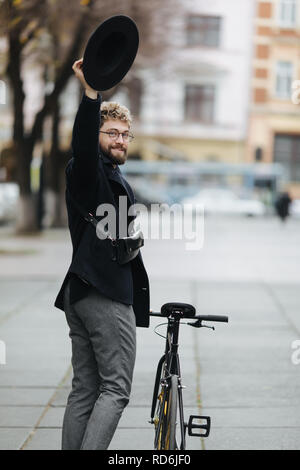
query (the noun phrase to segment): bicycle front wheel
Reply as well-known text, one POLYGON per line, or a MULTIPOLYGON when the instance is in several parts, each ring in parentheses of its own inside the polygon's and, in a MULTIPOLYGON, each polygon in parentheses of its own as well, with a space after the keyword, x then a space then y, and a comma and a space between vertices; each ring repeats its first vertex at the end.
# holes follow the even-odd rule
POLYGON ((163 387, 158 397, 158 404, 156 413, 155 448, 159 450, 177 450, 176 435, 176 427, 178 388, 178 376, 172 375, 168 381, 167 386, 163 387))

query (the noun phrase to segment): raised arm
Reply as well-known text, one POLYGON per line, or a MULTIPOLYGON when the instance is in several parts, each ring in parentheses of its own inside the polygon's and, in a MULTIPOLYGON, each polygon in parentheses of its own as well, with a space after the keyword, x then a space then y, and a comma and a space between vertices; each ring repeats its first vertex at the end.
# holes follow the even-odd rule
POLYGON ((72 187, 77 190, 88 188, 94 182, 97 175, 97 170, 99 155, 99 139, 100 117, 100 111, 101 97, 99 93, 88 85, 84 77, 82 69, 83 58, 74 62, 73 69, 74 73, 84 88, 84 94, 78 109, 73 127, 72 142, 73 163, 71 173, 72 187))

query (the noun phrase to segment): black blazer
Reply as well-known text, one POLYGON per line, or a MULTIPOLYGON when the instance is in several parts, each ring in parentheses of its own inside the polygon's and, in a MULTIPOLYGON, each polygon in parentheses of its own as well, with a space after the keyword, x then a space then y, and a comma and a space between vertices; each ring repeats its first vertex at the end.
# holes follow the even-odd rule
POLYGON ((99 94, 97 100, 93 100, 84 95, 77 112, 73 128, 72 145, 73 157, 68 163, 66 169, 66 202, 68 214, 68 222, 73 248, 72 260, 54 304, 58 308, 63 310, 63 291, 71 272, 88 281, 101 293, 110 298, 133 306, 137 326, 149 327, 149 280, 143 262, 141 253, 131 262, 121 266, 114 259, 114 250, 109 240, 100 240, 96 235, 96 231, 92 224, 84 220, 70 200, 69 191, 82 207, 95 216, 98 205, 102 203, 110 203, 116 207, 115 196, 111 185, 117 185, 122 193, 128 196, 128 207, 135 202, 133 191, 123 176, 118 166, 114 169, 110 160, 107 156, 100 153, 99 143, 100 111, 101 98, 99 94))

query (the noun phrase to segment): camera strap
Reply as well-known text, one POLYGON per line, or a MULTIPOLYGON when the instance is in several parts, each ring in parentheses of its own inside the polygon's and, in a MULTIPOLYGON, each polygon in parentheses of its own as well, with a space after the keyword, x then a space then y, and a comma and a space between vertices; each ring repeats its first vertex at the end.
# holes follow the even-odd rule
POLYGON ((92 213, 85 210, 73 197, 68 190, 68 194, 71 201, 85 220, 93 225, 96 229, 97 237, 99 232, 103 235, 103 239, 110 239, 111 243, 115 248, 117 254, 112 258, 115 260, 121 265, 125 264, 133 260, 138 254, 140 249, 144 244, 144 239, 143 234, 140 229, 129 237, 114 239, 108 231, 104 231, 99 225, 99 221, 94 217, 92 213))
POLYGON ((86 221, 90 223, 95 227, 97 232, 102 234, 104 238, 106 238, 114 242, 115 240, 111 235, 109 231, 105 231, 98 225, 99 221, 94 217, 92 213, 85 210, 74 198, 71 194, 69 190, 67 190, 69 198, 78 211, 86 221))

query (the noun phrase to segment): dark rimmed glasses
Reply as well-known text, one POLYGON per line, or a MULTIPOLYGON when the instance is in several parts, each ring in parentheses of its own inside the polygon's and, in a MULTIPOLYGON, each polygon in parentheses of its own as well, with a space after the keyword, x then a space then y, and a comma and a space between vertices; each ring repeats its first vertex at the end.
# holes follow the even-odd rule
POLYGON ((118 140, 120 135, 121 135, 124 142, 131 142, 134 138, 134 136, 128 132, 120 132, 117 130, 112 130, 108 131, 100 131, 100 133, 104 133, 108 135, 109 135, 110 139, 114 141, 118 140))

